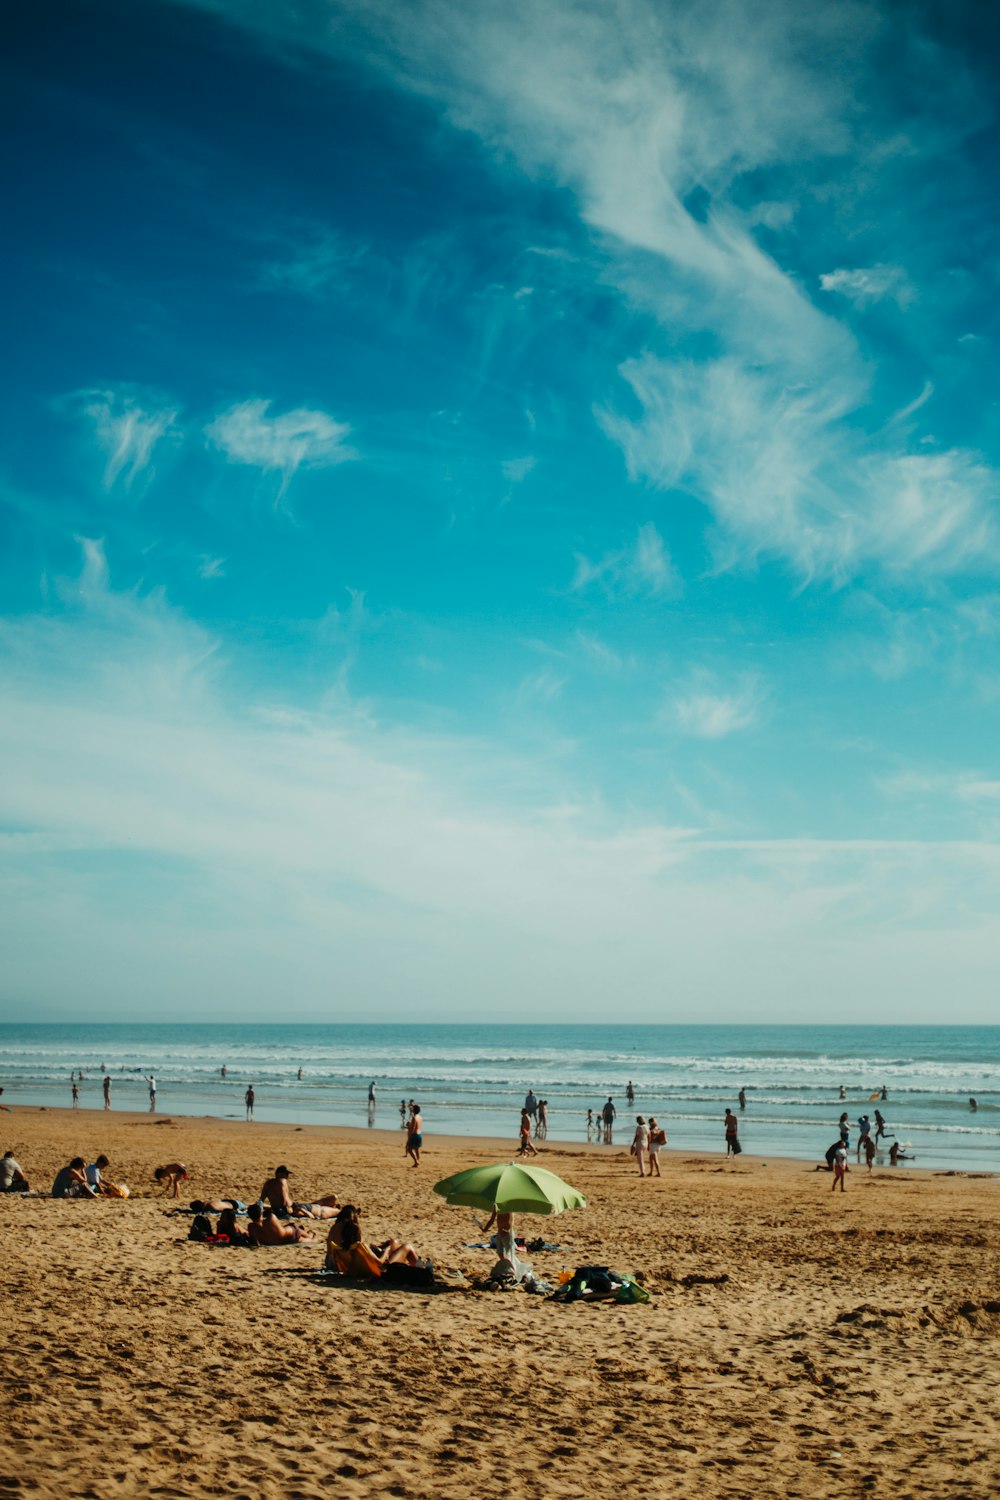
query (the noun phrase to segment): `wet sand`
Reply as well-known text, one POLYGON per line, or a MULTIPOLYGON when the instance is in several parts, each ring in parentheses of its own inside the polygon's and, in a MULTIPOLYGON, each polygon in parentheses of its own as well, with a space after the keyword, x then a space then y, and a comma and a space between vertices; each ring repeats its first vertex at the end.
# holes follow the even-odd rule
POLYGON ((1000 1180, 852 1166, 843 1196, 804 1163, 663 1152, 663 1180, 640 1180, 627 1150, 541 1143, 539 1160, 588 1194, 586 1211, 517 1223, 566 1247, 529 1257, 540 1276, 594 1262, 645 1275, 649 1305, 560 1305, 522 1293, 341 1287, 317 1276, 323 1248, 214 1249, 185 1241, 190 1219, 175 1215, 151 1179, 154 1166, 180 1159, 193 1171, 182 1197, 255 1196, 276 1163, 288 1163, 297 1200, 332 1191, 360 1205, 366 1238, 403 1235, 438 1265, 482 1277, 494 1256, 465 1246, 480 1237, 468 1210, 448 1209, 430 1185, 464 1166, 508 1157, 515 1145, 430 1137, 418 1171, 404 1159, 402 1131, 371 1132, 81 1111, 19 1109, 0 1117, 2 1136, 42 1191, 70 1156, 106 1154, 134 1194, 126 1201, 0 1197, 5 1323, 2 1385, 9 1437, 0 1470, 0 1495, 77 1496, 539 1496, 828 1497, 895 1495, 980 1500, 1000 1492, 998 1357, 1000 1353, 1000 1180))

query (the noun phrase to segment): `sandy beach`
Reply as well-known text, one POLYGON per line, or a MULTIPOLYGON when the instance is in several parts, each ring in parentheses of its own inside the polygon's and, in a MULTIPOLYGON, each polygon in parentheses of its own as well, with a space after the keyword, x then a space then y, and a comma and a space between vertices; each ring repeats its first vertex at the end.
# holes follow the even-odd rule
POLYGON ((430 1138, 419 1170, 405 1162, 400 1131, 329 1130, 112 1113, 21 1109, 3 1116, 3 1137, 42 1192, 72 1155, 110 1157, 109 1177, 129 1183, 128 1201, 3 1197, 4 1389, 8 1436, 0 1493, 73 1496, 543 1495, 866 1496, 988 1497, 1000 1490, 996 1372, 1000 1326, 1000 1182, 993 1179, 852 1167, 843 1196, 804 1163, 664 1152, 662 1180, 640 1180, 627 1151, 541 1145, 540 1161, 588 1194, 586 1211, 517 1224, 564 1247, 530 1257, 540 1276, 595 1262, 642 1275, 652 1296, 648 1305, 561 1305, 523 1293, 343 1287, 318 1277, 322 1248, 215 1249, 186 1241, 189 1224, 150 1180, 156 1165, 180 1159, 193 1173, 182 1198, 233 1194, 250 1201, 277 1162, 288 1163, 297 1200, 332 1191, 360 1205, 368 1238, 402 1235, 440 1266, 482 1277, 493 1263, 467 1210, 448 1208, 430 1186, 463 1166, 505 1158, 514 1146, 430 1138))

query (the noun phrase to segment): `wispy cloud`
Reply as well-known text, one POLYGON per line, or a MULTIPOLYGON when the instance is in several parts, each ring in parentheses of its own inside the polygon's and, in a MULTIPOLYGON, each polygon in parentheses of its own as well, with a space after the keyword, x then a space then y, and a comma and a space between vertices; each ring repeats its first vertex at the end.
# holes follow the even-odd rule
MULTIPOLYGON (((190 997, 185 1013, 236 1016, 272 1000, 279 977, 295 974, 296 1017, 327 1015, 331 972, 348 991, 357 985, 395 1017, 409 1004, 455 1009, 463 1005, 468 972, 480 975, 481 1000, 517 1016, 601 1014, 626 954, 630 988, 654 989, 669 944, 673 977, 695 1014, 706 985, 730 995, 734 969, 740 973, 739 1008, 767 1002, 770 1017, 786 1016, 774 987, 773 952, 784 955, 789 998, 808 980, 817 1003, 832 1003, 860 972, 884 995, 906 994, 911 1017, 950 975, 971 1006, 984 1002, 995 949, 1000 857, 993 846, 955 843, 719 839, 645 820, 625 828, 563 783, 555 797, 542 765, 499 741, 424 736, 343 712, 325 712, 246 694, 242 671, 229 680, 222 646, 157 595, 113 590, 101 544, 88 542, 83 576, 65 584, 70 614, 0 621, 0 681, 7 710, 0 720, 0 816, 19 836, 0 848, 0 922, 8 970, 33 994, 42 982, 53 992, 112 945, 120 959, 101 991, 106 1015, 125 1014, 140 963, 151 999, 176 1011, 178 992, 190 997), (58 918, 60 944, 43 941, 58 918), (962 943, 943 927, 961 921, 962 943)), ((717 733, 749 715, 706 690, 690 721, 717 733)))
POLYGON ((263 262, 260 268, 260 281, 264 288, 284 292, 291 291, 310 299, 317 299, 344 287, 365 257, 365 248, 350 242, 341 234, 330 229, 311 227, 289 233, 281 248, 281 253, 263 262))
POLYGON ((571 586, 572 590, 582 590, 596 584, 613 593, 618 592, 630 596, 670 596, 680 592, 681 581, 663 539, 654 523, 650 522, 639 526, 634 544, 608 553, 594 562, 582 554, 576 554, 576 566, 571 586))
POLYGON ((175 405, 159 398, 129 390, 89 390, 78 392, 68 400, 80 409, 93 426, 97 442, 107 456, 103 482, 109 490, 120 480, 126 488, 152 463, 154 449, 167 434, 180 435, 176 426, 179 412, 175 405))
POLYGON ((643 410, 637 422, 606 411, 600 416, 607 433, 622 446, 631 475, 648 479, 663 489, 684 486, 706 501, 716 520, 715 550, 719 566, 728 567, 766 555, 786 559, 806 579, 821 577, 841 582, 870 567, 944 575, 974 566, 995 568, 1000 560, 1000 542, 995 505, 1000 479, 996 471, 969 452, 872 453, 840 420, 853 408, 857 394, 850 384, 832 380, 817 388, 785 385, 779 373, 749 367, 732 357, 701 364, 645 358, 627 363, 621 371, 643 410))
POLYGON ((299 468, 331 467, 355 458, 357 453, 345 443, 351 429, 322 411, 304 408, 298 408, 272 417, 268 415, 271 404, 269 400, 255 399, 233 405, 204 428, 210 442, 224 453, 230 462, 280 472, 282 494, 299 468))
POLYGON ((512 483, 517 484, 522 483, 535 466, 537 461, 532 455, 503 461, 501 465, 502 472, 505 478, 512 483))
POLYGON ((916 297, 916 291, 903 268, 897 265, 878 264, 868 268, 840 269, 820 275, 820 284, 823 290, 846 296, 856 307, 865 307, 890 298, 902 309, 907 308, 916 297))
POLYGON ((725 738, 737 732, 751 728, 758 722, 765 697, 760 684, 755 678, 746 679, 733 689, 725 690, 711 674, 703 673, 697 676, 689 690, 672 701, 671 712, 681 731, 694 737, 712 740, 725 738))

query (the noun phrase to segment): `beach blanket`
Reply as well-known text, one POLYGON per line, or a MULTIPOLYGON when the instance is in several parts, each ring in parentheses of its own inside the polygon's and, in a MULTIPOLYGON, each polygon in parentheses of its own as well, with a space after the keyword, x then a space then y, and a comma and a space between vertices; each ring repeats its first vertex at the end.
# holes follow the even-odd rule
POLYGON ((590 1266, 578 1268, 574 1275, 551 1294, 551 1299, 561 1302, 611 1300, 617 1303, 649 1303, 649 1294, 631 1275, 616 1272, 608 1267, 590 1266))

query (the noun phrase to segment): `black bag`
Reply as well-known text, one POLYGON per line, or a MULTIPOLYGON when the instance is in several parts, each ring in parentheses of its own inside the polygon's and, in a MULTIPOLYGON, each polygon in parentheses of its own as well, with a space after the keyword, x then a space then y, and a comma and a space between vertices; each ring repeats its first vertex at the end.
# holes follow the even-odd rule
POLYGON ((741 1154, 742 1150, 742 1146, 740 1142, 737 1138, 733 1138, 732 1145, 733 1154, 736 1155, 741 1154))
POLYGON ((198 1214, 194 1218, 190 1227, 188 1239, 194 1241, 203 1242, 213 1235, 213 1230, 211 1222, 208 1217, 202 1214, 198 1214))
POLYGON ((405 1286, 426 1288, 434 1286, 434 1269, 430 1260, 422 1260, 415 1266, 392 1261, 383 1268, 381 1279, 386 1283, 405 1286))

